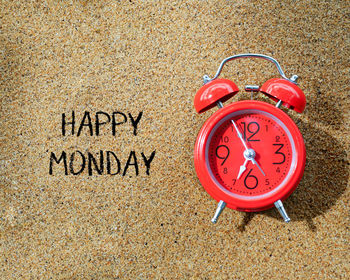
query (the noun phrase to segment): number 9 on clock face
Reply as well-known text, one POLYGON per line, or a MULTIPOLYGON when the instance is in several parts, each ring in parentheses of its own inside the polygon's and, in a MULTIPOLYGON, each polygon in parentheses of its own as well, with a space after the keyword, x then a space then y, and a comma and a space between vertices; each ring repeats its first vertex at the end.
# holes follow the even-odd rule
POLYGON ((219 201, 222 200, 226 202, 228 207, 244 211, 258 211, 272 207, 274 202, 280 199, 284 199, 291 194, 301 179, 305 164, 305 149, 302 137, 294 122, 281 110, 269 104, 261 102, 242 101, 237 103, 233 103, 216 112, 205 124, 198 136, 195 148, 195 166, 201 182, 209 194, 219 201), (254 154, 249 155, 247 148, 254 154))

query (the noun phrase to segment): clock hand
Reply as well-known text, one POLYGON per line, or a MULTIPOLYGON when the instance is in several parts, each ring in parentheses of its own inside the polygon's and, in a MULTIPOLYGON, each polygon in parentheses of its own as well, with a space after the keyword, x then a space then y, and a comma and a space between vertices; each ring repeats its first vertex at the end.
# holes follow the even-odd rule
POLYGON ((245 150, 248 150, 248 148, 244 140, 242 135, 239 130, 235 122, 233 122, 235 121, 231 119, 231 121, 236 131, 238 136, 243 144, 245 148, 245 150))
POLYGON ((248 160, 247 158, 242 166, 240 166, 240 168, 239 173, 237 177, 237 181, 238 180, 246 169, 246 165, 248 161, 248 160))
POLYGON ((263 175, 266 176, 259 164, 256 162, 255 158, 256 154, 254 150, 252 149, 247 149, 249 150, 245 150, 243 154, 244 156, 247 160, 251 160, 253 164, 257 166, 263 175))
POLYGON ((259 169, 264 176, 266 176, 262 169, 259 165, 255 160, 254 158, 250 159, 252 160, 253 164, 255 164, 259 169))
MULTIPOLYGON (((232 118, 231 121, 236 131, 238 136, 243 144, 245 148, 245 150, 248 150, 248 147, 245 142, 242 135, 239 130, 234 120, 232 118)), ((219 101, 218 100, 217 105, 220 109, 223 108, 223 105, 221 101, 219 101)))

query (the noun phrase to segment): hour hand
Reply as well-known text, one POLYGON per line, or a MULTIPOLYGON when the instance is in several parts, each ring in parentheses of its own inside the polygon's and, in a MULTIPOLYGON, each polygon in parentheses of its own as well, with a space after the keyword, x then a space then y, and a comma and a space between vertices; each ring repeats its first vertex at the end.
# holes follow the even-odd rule
POLYGON ((240 166, 239 175, 238 173, 237 180, 238 180, 246 169, 246 165, 248 161, 247 159, 246 159, 243 165, 240 166))

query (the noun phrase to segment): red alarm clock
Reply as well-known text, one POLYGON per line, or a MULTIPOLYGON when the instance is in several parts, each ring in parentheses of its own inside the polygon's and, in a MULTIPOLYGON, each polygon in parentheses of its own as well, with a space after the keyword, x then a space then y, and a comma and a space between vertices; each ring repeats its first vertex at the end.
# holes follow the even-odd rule
POLYGON ((252 212, 260 211, 276 206, 286 222, 290 221, 282 203, 295 189, 302 178, 305 166, 306 153, 303 138, 297 126, 293 121, 279 106, 284 106, 300 113, 304 110, 306 103, 305 95, 296 83, 298 76, 294 75, 289 79, 284 74, 279 64, 274 58, 259 54, 240 54, 229 57, 222 61, 214 78, 204 77, 204 85, 197 93, 194 100, 194 105, 197 112, 202 113, 216 106, 220 108, 205 123, 199 133, 195 144, 194 155, 195 168, 200 181, 207 192, 219 203, 212 222, 216 223, 225 206, 241 211, 252 212), (272 78, 260 86, 246 86, 246 91, 261 92, 277 102, 276 106, 264 102, 253 100, 236 101, 223 107, 223 103, 240 91, 232 80, 218 78, 225 63, 235 59, 248 57, 267 59, 275 64, 282 78, 272 78))

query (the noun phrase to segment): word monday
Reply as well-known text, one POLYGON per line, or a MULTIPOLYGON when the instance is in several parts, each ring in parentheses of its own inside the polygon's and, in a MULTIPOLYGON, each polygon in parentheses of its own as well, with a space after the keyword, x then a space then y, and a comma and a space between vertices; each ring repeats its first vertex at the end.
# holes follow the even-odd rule
MULTIPOLYGON (((150 175, 151 164, 154 158, 156 151, 147 154, 142 152, 138 153, 132 150, 129 153, 128 158, 124 161, 112 151, 105 151, 101 150, 97 153, 92 153, 88 151, 84 152, 77 150, 70 153, 65 151, 58 153, 50 152, 49 174, 52 175, 63 170, 65 175, 78 175, 85 172, 90 176, 95 175, 104 175, 102 174, 113 175, 130 176, 134 175, 138 176, 141 173, 150 175)), ((86 136, 99 136, 102 127, 109 128, 113 136, 116 136, 116 128, 120 125, 131 125, 133 130, 133 135, 137 136, 137 129, 143 114, 142 110, 136 117, 130 113, 126 114, 122 112, 114 112, 110 114, 100 111, 96 112, 93 116, 86 110, 82 118, 79 123, 73 110, 70 115, 62 114, 62 123, 61 128, 62 136, 74 136, 78 137, 83 135, 86 136)))

